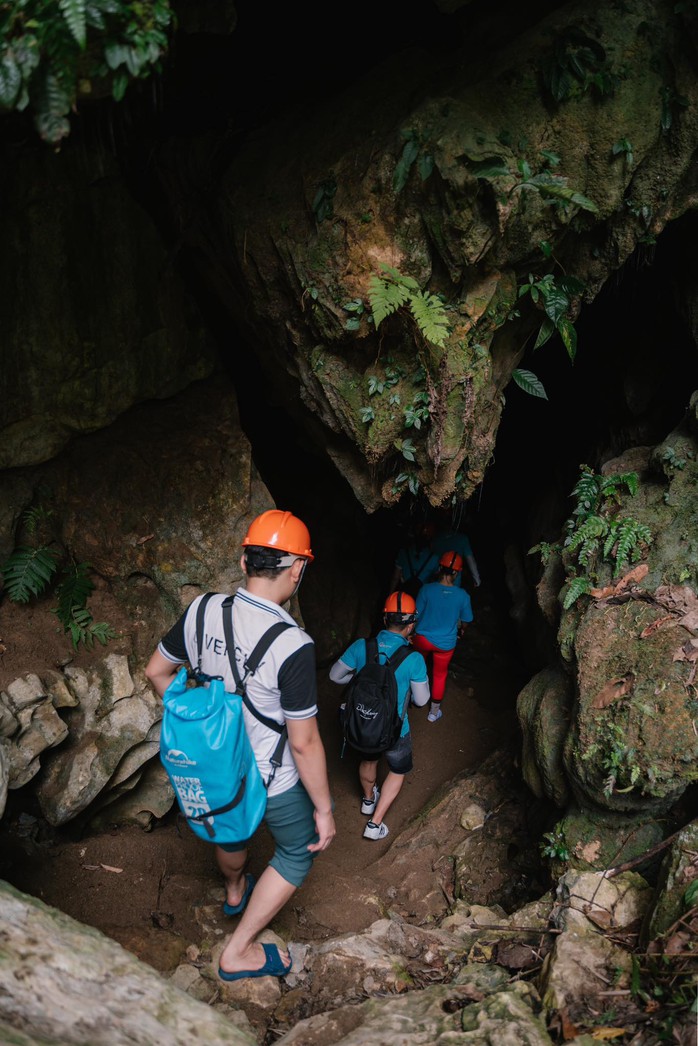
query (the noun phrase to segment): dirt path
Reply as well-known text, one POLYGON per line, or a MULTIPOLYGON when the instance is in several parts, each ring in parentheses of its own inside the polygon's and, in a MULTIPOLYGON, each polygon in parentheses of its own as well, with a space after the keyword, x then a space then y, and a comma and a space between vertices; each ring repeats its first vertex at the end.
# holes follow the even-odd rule
MULTIPOLYGON (((373 880, 372 864, 394 843, 401 830, 428 803, 440 786, 465 768, 475 768, 491 751, 514 738, 516 732, 515 699, 522 681, 517 666, 509 661, 507 642, 486 596, 479 591, 474 599, 476 619, 457 648, 447 684, 442 721, 427 723, 427 709, 410 709, 415 765, 387 818, 391 836, 378 843, 361 838, 365 820, 359 811, 358 760, 351 752, 340 758, 341 742, 337 712, 341 690, 328 680, 328 668, 319 672, 320 722, 336 806, 337 836, 329 850, 319 857, 308 879, 276 921, 275 928, 292 940, 316 939, 362 928, 379 916, 377 906, 365 903, 367 892, 382 897, 390 884, 373 880)), ((162 972, 175 968, 188 944, 213 943, 228 931, 231 924, 221 914, 222 889, 213 851, 173 818, 147 832, 134 827, 74 840, 64 837, 43 842, 34 822, 24 818, 2 848, 0 877, 85 923, 101 930, 162 972)), ((250 871, 260 874, 271 852, 271 840, 263 828, 251 848, 250 871)))

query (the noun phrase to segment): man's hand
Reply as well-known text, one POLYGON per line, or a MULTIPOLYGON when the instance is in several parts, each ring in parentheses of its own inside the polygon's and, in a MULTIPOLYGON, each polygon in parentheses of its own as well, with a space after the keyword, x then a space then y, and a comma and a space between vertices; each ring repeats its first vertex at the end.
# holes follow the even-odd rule
POLYGON ((318 852, 326 850, 332 841, 336 833, 336 829, 333 812, 321 813, 316 809, 314 813, 316 828, 319 838, 317 843, 311 844, 306 848, 311 852, 318 852))

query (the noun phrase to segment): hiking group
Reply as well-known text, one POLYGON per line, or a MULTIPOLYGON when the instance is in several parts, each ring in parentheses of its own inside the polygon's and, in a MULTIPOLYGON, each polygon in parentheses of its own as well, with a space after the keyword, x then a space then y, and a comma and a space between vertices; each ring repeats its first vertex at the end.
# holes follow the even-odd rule
MULTIPOLYGON (((233 594, 207 593, 195 599, 159 643, 146 668, 146 676, 164 704, 160 757, 173 785, 180 809, 197 835, 215 845, 216 859, 225 883, 224 915, 241 917, 220 955, 218 974, 223 980, 286 975, 293 965, 288 950, 256 939, 304 882, 317 855, 328 848, 336 833, 325 751, 319 730, 314 642, 283 607, 297 591, 313 555, 307 526, 290 512, 272 509, 253 520, 244 539, 240 563, 246 582, 233 594), (275 852, 258 880, 246 870, 249 842, 263 818, 272 836, 275 852)), ((385 599, 382 628, 374 638, 354 641, 330 669, 330 680, 346 686, 341 714, 344 739, 360 756, 361 812, 369 818, 363 832, 364 839, 381 840, 389 834, 384 819, 414 763, 407 707, 431 704, 428 721, 438 722, 449 663, 459 634, 473 617, 468 593, 459 586, 464 556, 453 548, 432 556, 433 545, 423 559, 415 597, 400 585, 385 599), (378 764, 384 756, 388 770, 379 789, 378 764), (431 662, 432 681, 430 686, 427 659, 431 662)), ((412 555, 398 558, 401 583, 413 559, 412 555)), ((477 572, 471 550, 464 555, 474 577, 477 572)))

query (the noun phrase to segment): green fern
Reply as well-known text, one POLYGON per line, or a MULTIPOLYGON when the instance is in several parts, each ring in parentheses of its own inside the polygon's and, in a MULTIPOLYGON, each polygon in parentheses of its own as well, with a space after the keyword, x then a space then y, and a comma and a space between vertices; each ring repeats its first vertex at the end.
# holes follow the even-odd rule
POLYGON ((59 7, 69 28, 71 33, 81 50, 85 50, 86 38, 86 7, 85 0, 59 0, 59 7))
POLYGON ((2 572, 5 588, 11 601, 23 604, 28 602, 33 597, 39 596, 47 587, 57 570, 57 553, 51 548, 44 546, 37 548, 20 546, 10 556, 2 567, 2 572))
POLYGON ((599 539, 604 537, 608 533, 609 523, 600 516, 589 516, 583 523, 565 542, 565 547, 570 553, 578 549, 577 561, 586 567, 592 554, 598 547, 599 539))
POLYGON ((641 555, 642 547, 651 544, 652 536, 650 528, 631 517, 626 517, 611 524, 610 532, 604 546, 604 556, 612 555, 616 560, 613 576, 617 577, 629 562, 637 562, 641 555))
POLYGON ((427 340, 439 347, 443 347, 449 333, 449 325, 443 304, 437 296, 420 291, 412 295, 410 302, 411 311, 422 333, 427 340))
POLYGON ((409 306, 412 315, 420 331, 426 340, 439 347, 443 346, 450 332, 450 327, 442 300, 436 295, 423 291, 415 279, 402 274, 395 268, 382 264, 383 277, 373 276, 370 281, 368 294, 376 329, 385 318, 404 306, 409 306))
POLYGON ((569 609, 581 595, 589 593, 591 586, 591 582, 589 578, 582 576, 568 579, 568 586, 563 601, 563 606, 565 610, 569 609))
POLYGON ((55 611, 59 620, 66 630, 72 618, 73 610, 77 607, 85 607, 88 597, 95 587, 88 575, 88 565, 84 563, 72 563, 56 588, 56 594, 58 601, 58 605, 55 611))
POLYGON ((74 649, 78 648, 81 641, 87 649, 93 649, 95 638, 104 645, 111 639, 116 637, 116 633, 108 624, 103 622, 95 623, 89 610, 84 606, 73 606, 70 611, 68 618, 64 623, 64 631, 70 634, 74 649))

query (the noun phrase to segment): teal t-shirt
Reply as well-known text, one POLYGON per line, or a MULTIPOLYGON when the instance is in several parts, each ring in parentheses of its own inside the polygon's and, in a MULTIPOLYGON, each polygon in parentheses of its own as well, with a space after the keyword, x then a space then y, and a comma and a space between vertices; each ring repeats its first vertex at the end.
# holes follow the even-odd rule
POLYGON ((465 590, 454 585, 443 585, 439 581, 422 586, 416 598, 417 619, 416 632, 430 641, 433 645, 441 650, 453 650, 457 641, 457 628, 460 621, 468 623, 473 621, 473 616, 470 597, 465 590))
MULTIPOLYGON (((465 562, 467 557, 473 555, 471 544, 467 535, 458 531, 450 531, 437 534, 431 545, 431 551, 439 561, 444 553, 451 551, 457 552, 461 556, 465 562)), ((454 584, 458 586, 462 585, 462 572, 458 572, 454 578, 454 584)))
MULTIPOLYGON (((395 672, 398 691, 398 711, 402 714, 409 696, 412 682, 421 683, 428 681, 426 663, 421 653, 414 651, 404 659, 395 672)), ((366 664, 366 641, 360 638, 352 644, 340 658, 344 664, 358 672, 366 664)), ((410 644, 401 635, 381 629, 377 637, 379 656, 391 657, 399 647, 410 644)), ((409 731, 408 717, 405 712, 401 735, 405 736, 409 731)))

